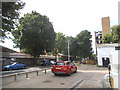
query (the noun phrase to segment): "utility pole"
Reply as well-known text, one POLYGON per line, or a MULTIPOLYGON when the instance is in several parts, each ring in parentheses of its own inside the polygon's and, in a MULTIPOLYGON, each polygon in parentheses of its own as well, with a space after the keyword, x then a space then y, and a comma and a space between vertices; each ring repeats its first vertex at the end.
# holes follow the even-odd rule
POLYGON ((70 61, 70 52, 69 43, 69 39, 68 41, 68 61, 70 61))
POLYGON ((57 52, 57 63, 59 61, 58 54, 58 49, 57 52))

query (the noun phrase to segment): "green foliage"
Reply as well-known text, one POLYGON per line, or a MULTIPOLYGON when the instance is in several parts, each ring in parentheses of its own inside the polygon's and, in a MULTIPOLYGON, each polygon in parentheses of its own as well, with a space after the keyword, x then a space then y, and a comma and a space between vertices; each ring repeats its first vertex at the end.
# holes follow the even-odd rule
POLYGON ((112 29, 112 35, 114 43, 120 43, 120 25, 115 25, 117 26, 113 26, 112 29))
POLYGON ((20 52, 25 53, 29 53, 30 51, 26 49, 22 49, 21 51, 20 49, 20 52))
POLYGON ((91 42, 91 37, 92 37, 90 32, 86 30, 83 30, 83 31, 79 33, 76 37, 68 36, 66 38, 64 34, 60 32, 56 34, 56 40, 55 38, 56 42, 56 45, 54 49, 53 54, 56 55, 58 53, 63 53, 61 54, 67 55, 68 53, 68 40, 69 42, 70 55, 75 56, 82 58, 88 58, 86 57, 93 58, 92 53, 93 53, 92 51, 91 44, 92 40, 91 42), (58 49, 58 52, 57 51, 58 49))
POLYGON ((12 41, 14 41, 19 48, 20 46, 21 51, 23 48, 25 52, 26 50, 26 52, 31 54, 35 57, 39 57, 40 54, 44 54, 44 51, 47 51, 48 52, 53 50, 55 42, 55 34, 52 23, 50 22, 48 17, 44 15, 45 16, 43 16, 35 11, 32 11, 32 13, 28 13, 23 16, 25 17, 20 18, 20 24, 17 29, 13 31, 13 36, 16 38, 12 41))
POLYGON ((66 36, 62 33, 61 32, 57 33, 56 37, 55 41, 56 39, 56 48, 54 48, 54 54, 57 54, 57 49, 58 51, 58 52, 63 54, 66 55, 67 55, 68 51, 68 40, 69 42, 70 47, 69 45, 70 49, 69 47, 70 51, 70 55, 75 56, 77 56, 83 58, 88 58, 86 57, 92 58, 92 55, 93 51, 92 53, 91 42, 91 37, 92 37, 90 32, 86 30, 83 30, 83 31, 79 33, 76 37, 69 36, 65 37, 66 36))
POLYGON ((25 3, 23 3, 23 2, 19 0, 20 1, 14 2, 2 2, 2 27, 1 31, 2 33, 1 40, 3 40, 6 36, 7 38, 7 33, 12 31, 15 27, 17 23, 18 17, 19 19, 20 10, 24 7, 25 3))
POLYGON ((97 60, 97 58, 96 54, 92 54, 91 59, 92 60, 97 60))
POLYGON ((115 43, 120 43, 120 25, 115 25, 117 26, 113 26, 112 29, 111 34, 107 34, 103 36, 102 41, 104 43, 112 43, 110 42, 115 43))
POLYGON ((63 33, 59 32, 56 34, 55 43, 55 47, 53 53, 54 54, 61 53, 66 55, 67 53, 67 39, 63 33), (57 51, 58 49, 58 53, 57 51))
POLYGON ((81 31, 77 36, 76 36, 72 42, 71 49, 71 54, 75 56, 80 56, 82 58, 87 58, 87 57, 91 58, 93 51, 92 53, 91 42, 93 41, 90 40, 91 38, 92 37, 90 32, 86 30, 81 31))
POLYGON ((102 43, 109 43, 113 42, 112 35, 111 34, 108 34, 104 35, 102 39, 102 43))

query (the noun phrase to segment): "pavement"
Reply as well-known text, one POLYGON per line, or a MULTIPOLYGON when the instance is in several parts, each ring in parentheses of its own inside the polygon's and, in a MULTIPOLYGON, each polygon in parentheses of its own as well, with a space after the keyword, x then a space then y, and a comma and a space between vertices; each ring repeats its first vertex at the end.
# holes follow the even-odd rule
MULTIPOLYGON (((49 69, 48 71, 47 69, 47 74, 41 73, 41 75, 34 78, 28 78, 27 80, 16 82, 2 87, 5 88, 21 88, 19 87, 26 88, 53 88, 53 87, 56 88, 68 88, 72 90, 82 88, 108 88, 106 82, 108 80, 104 80, 104 75, 108 73, 107 68, 99 67, 98 67, 95 65, 82 65, 78 66, 78 72, 73 74, 70 76, 54 76, 49 69)), ((36 67, 36 69, 34 68, 30 70, 33 70, 40 69, 40 67, 36 67)))
POLYGON ((87 74, 91 74, 91 76, 84 79, 83 79, 79 82, 77 83, 81 83, 79 84, 74 88, 105 88, 107 87, 103 86, 104 75, 106 75, 108 73, 107 68, 101 67, 97 67, 96 65, 83 65, 80 70, 81 72, 85 72, 87 74), (89 66, 89 68, 87 67, 89 66))
POLYGON ((102 79, 103 88, 106 90, 110 90, 111 88, 111 86, 109 80, 109 74, 106 74, 104 77, 103 81, 102 79))

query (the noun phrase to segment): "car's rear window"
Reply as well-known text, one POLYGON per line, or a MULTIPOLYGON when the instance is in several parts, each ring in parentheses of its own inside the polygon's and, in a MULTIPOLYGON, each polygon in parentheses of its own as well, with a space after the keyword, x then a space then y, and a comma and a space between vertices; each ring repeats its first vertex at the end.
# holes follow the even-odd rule
POLYGON ((54 65, 65 65, 65 63, 57 63, 54 65))

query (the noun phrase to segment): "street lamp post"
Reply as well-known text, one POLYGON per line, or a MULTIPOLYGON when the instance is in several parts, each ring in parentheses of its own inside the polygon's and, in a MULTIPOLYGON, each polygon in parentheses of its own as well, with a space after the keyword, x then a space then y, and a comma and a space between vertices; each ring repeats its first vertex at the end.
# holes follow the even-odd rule
POLYGON ((58 49, 57 52, 57 63, 59 61, 58 56, 58 49))
POLYGON ((68 39, 68 61, 70 61, 70 50, 69 43, 70 41, 68 39))

